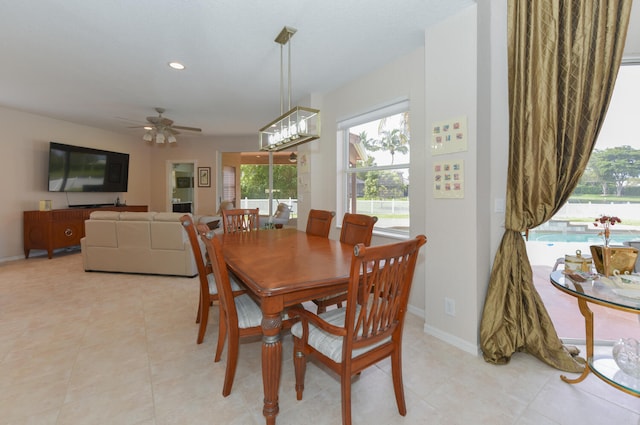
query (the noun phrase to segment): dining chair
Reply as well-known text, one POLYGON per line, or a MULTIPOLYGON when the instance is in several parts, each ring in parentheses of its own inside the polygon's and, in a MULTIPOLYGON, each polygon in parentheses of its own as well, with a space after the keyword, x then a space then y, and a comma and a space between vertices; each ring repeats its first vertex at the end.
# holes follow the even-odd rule
POLYGON ((373 228, 379 217, 361 214, 345 213, 343 219, 340 237, 340 241, 348 244, 355 245, 362 242, 365 246, 369 246, 371 242, 373 228))
MULTIPOLYGON (((260 307, 247 293, 233 294, 228 271, 222 252, 222 245, 218 237, 203 225, 197 226, 201 232, 201 238, 211 261, 211 265, 219 295, 221 322, 225 325, 219 329, 218 340, 214 361, 219 362, 228 335, 227 362, 222 394, 226 397, 231 391, 237 367, 240 338, 262 335, 262 312, 260 307)), ((289 329, 294 321, 285 315, 282 322, 283 329, 289 329)))
POLYGON ((346 307, 331 310, 317 315, 303 308, 291 308, 288 313, 293 318, 297 317, 301 320, 291 327, 294 344, 293 356, 296 382, 295 386, 297 399, 302 400, 307 358, 311 356, 339 375, 341 383, 342 425, 351 425, 351 377, 390 356, 393 385, 398 409, 401 416, 406 416, 406 406, 403 387, 401 350, 404 320, 419 249, 426 243, 426 236, 420 235, 415 238, 403 242, 371 247, 361 244, 355 245, 351 264, 346 307))
POLYGON ((312 209, 309 211, 308 218, 306 228, 306 233, 310 235, 314 235, 327 238, 330 232, 331 226, 332 221, 335 215, 335 211, 319 210, 312 209))
MULTIPOLYGON (((218 301, 219 297, 212 270, 207 254, 197 235, 198 231, 193 218, 190 214, 186 214, 179 218, 187 234, 193 252, 198 274, 200 286, 200 291, 198 309, 196 321, 199 325, 197 340, 198 345, 202 343, 206 332, 208 321, 210 307, 214 301, 218 301)), ((234 292, 239 294, 245 292, 238 283, 235 278, 231 278, 231 285, 234 292)), ((207 225, 204 226, 209 229, 207 225)))
MULTIPOLYGON (((343 220, 340 236, 340 241, 347 244, 354 245, 362 243, 366 246, 370 245, 372 237, 373 228, 378 219, 376 216, 372 216, 361 214, 345 213, 343 220)), ((324 313, 328 307, 336 304, 338 308, 342 307, 342 303, 346 300, 347 292, 340 292, 340 293, 312 300, 317 307, 317 313, 324 313)))
POLYGON ((230 233, 259 230, 259 208, 254 209, 232 209, 222 210, 223 225, 224 233, 230 233))

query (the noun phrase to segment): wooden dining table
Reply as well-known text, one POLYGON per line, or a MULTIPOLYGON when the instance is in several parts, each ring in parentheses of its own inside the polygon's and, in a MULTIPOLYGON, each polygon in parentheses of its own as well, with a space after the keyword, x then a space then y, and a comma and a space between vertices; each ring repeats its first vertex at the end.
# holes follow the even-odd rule
POLYGON ((263 315, 261 324, 263 333, 262 346, 262 370, 264 393, 263 413, 267 424, 274 425, 279 408, 278 397, 282 360, 282 313, 287 307, 317 298, 333 294, 347 289, 353 246, 331 239, 310 235, 292 228, 270 230, 261 230, 249 232, 228 233, 221 235, 224 256, 227 266, 245 285, 260 305, 263 315))

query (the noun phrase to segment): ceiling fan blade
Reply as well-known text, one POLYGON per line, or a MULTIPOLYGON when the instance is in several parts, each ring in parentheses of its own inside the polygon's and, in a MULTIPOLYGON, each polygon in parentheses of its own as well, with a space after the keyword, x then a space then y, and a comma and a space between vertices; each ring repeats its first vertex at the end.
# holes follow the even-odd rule
POLYGON ((114 117, 119 120, 127 121, 131 123, 140 123, 140 120, 135 120, 123 117, 118 116, 114 117))
POLYGON ((201 132, 202 130, 203 129, 193 127, 181 126, 174 125, 173 128, 183 130, 198 132, 201 132))

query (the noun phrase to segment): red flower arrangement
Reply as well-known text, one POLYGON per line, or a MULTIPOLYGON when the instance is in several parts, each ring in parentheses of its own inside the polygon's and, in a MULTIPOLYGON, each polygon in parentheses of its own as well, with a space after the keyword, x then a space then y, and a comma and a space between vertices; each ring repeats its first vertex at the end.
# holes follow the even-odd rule
POLYGON ((603 228, 603 231, 598 234, 604 236, 604 243, 605 247, 609 247, 610 231, 610 227, 615 225, 617 223, 622 223, 621 219, 615 216, 609 216, 603 215, 596 219, 593 226, 598 227, 600 224, 603 228))

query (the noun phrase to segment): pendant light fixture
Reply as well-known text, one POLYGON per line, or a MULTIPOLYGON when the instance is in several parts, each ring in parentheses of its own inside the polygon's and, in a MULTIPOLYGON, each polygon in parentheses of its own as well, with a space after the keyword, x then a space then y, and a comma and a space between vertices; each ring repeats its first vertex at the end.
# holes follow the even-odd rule
POLYGON ((291 47, 290 40, 297 30, 293 28, 285 26, 275 40, 281 47, 280 94, 280 116, 259 130, 259 149, 265 151, 278 151, 320 138, 320 110, 298 106, 291 108, 291 47), (284 112, 284 45, 288 45, 287 64, 287 78, 288 82, 287 95, 287 104, 288 112, 284 112))

